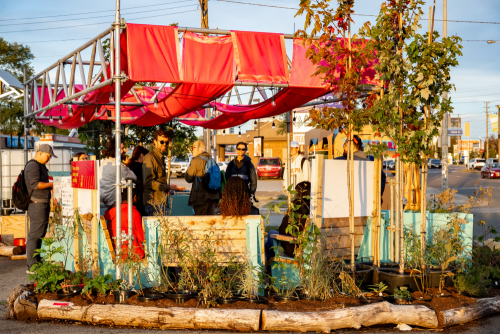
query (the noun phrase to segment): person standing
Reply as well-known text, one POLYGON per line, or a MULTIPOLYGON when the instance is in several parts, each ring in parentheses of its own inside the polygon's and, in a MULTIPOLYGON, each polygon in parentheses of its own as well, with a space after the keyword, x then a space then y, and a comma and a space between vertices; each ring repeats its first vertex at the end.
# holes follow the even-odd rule
MULTIPOLYGON (((114 138, 110 138, 106 144, 106 148, 103 154, 104 158, 99 169, 99 184, 100 200, 107 207, 114 205, 116 201, 116 153, 115 149, 116 145, 114 138)), ((120 161, 121 167, 121 179, 137 181, 136 175, 124 164, 120 161)), ((122 143, 121 150, 121 161, 124 158, 124 148, 122 143)))
POLYGON ((192 187, 188 203, 188 205, 193 207, 195 217, 196 216, 212 215, 213 208, 218 202, 220 198, 220 190, 216 192, 210 192, 203 186, 202 181, 205 174, 205 166, 210 159, 212 159, 211 155, 207 152, 203 141, 198 140, 191 146, 193 157, 194 157, 189 166, 186 172, 185 179, 187 183, 192 183, 192 187))
POLYGON ((169 140, 169 135, 166 129, 159 129, 154 132, 153 139, 154 145, 153 150, 146 154, 143 161, 142 168, 144 191, 143 203, 145 212, 149 216, 154 216, 156 212, 163 216, 167 216, 168 203, 166 202, 168 193, 171 190, 176 190, 178 191, 186 189, 173 184, 174 185, 169 185, 165 161, 163 153, 167 151, 169 140))
MULTIPOLYGON (((137 185, 143 189, 143 177, 142 168, 144 157, 150 152, 142 146, 136 146, 133 152, 130 162, 128 166, 137 177, 137 185)), ((147 215, 144 209, 143 198, 143 194, 142 192, 138 195, 138 199, 135 205, 142 216, 147 215)))
POLYGON ((246 184, 246 188, 251 196, 255 194, 257 187, 257 176, 255 168, 252 162, 250 157, 246 154, 247 148, 247 144, 244 142, 239 142, 236 146, 237 153, 237 157, 230 162, 227 167, 225 175, 227 181, 233 176, 237 176, 243 179, 246 184))
POLYGON ((294 184, 293 187, 300 183, 305 181, 310 183, 311 176, 310 165, 308 160, 301 154, 299 154, 299 143, 296 141, 292 141, 290 145, 291 149, 291 183, 288 180, 288 167, 289 166, 285 165, 283 181, 283 189, 286 195, 289 184, 294 184))
POLYGON ((45 236, 47 232, 50 210, 51 191, 53 187, 53 183, 49 181, 48 169, 46 165, 52 157, 58 158, 54 154, 52 147, 47 144, 40 144, 34 158, 27 163, 24 170, 24 177, 28 193, 32 195, 27 211, 29 219, 30 227, 28 238, 26 243, 27 263, 28 269, 26 274, 33 274, 31 269, 34 264, 41 261, 40 254, 35 255, 35 250, 42 248, 42 240, 45 236))

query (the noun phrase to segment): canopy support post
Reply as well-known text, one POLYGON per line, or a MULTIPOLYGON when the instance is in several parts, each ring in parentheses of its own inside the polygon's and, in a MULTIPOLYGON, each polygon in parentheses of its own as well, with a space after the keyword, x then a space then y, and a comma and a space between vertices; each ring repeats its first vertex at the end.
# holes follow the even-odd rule
MULTIPOLYGON (((121 250, 121 209, 119 209, 121 206, 121 82, 120 49, 120 0, 116 0, 116 7, 114 28, 115 48, 115 75, 113 78, 115 85, 115 141, 116 184, 116 229, 115 233, 116 237, 116 252, 118 257, 121 250)), ((121 277, 120 267, 117 264, 116 269, 116 279, 120 279, 121 277)))
MULTIPOLYGON (((287 169, 287 174, 286 176, 288 181, 286 185, 288 191, 288 187, 292 184, 291 177, 291 111, 286 112, 287 132, 287 165, 286 171, 287 169)), ((291 205, 291 196, 290 192, 287 191, 287 196, 288 208, 290 211, 291 205)))
MULTIPOLYGON (((24 150, 23 154, 24 160, 24 166, 26 166, 28 159, 28 118, 24 117, 24 150)), ((25 116, 29 113, 28 104, 28 94, 29 94, 27 81, 26 66, 23 69, 23 78, 25 83, 23 84, 24 88, 24 114, 25 116)), ((25 240, 28 240, 29 232, 29 228, 28 215, 26 210, 25 217, 25 240)), ((0 159, 2 159, 1 153, 0 155, 0 159)), ((0 188, 0 193, 2 190, 0 188)))

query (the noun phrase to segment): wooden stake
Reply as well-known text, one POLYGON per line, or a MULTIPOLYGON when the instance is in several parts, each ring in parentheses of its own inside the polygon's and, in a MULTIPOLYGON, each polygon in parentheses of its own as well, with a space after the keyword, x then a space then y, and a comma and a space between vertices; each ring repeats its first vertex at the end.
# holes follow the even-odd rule
MULTIPOLYGON (((97 187, 93 187, 96 189, 91 190, 91 199, 92 203, 91 206, 93 218, 92 217, 91 246, 90 244, 93 261, 92 260, 93 277, 98 276, 100 273, 98 257, 98 251, 99 253, 98 246, 98 214, 99 214, 97 206, 97 187)), ((95 170, 97 172, 96 156, 92 155, 89 159, 94 162, 95 170)), ((97 176, 94 180, 94 185, 97 185, 97 176)))
MULTIPOLYGON (((73 224, 75 229, 74 234, 74 263, 75 271, 79 271, 80 269, 80 260, 79 262, 80 255, 79 257, 80 251, 80 238, 79 234, 80 230, 80 225, 78 217, 79 217, 78 210, 78 190, 77 188, 73 188, 73 196, 74 224, 73 224)), ((74 157, 72 161, 78 161, 78 158, 74 157)), ((73 171, 70 172, 73 173, 73 171)))

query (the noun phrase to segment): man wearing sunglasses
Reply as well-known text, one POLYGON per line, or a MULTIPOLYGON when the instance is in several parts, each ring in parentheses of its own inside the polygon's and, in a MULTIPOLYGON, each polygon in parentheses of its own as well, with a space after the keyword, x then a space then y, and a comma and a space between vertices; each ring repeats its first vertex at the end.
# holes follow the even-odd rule
POLYGON ((143 173, 144 193, 143 201, 145 213, 149 216, 154 216, 156 212, 166 217, 168 210, 167 195, 170 190, 180 191, 186 189, 183 187, 178 187, 175 184, 169 185, 167 179, 168 176, 164 157, 163 153, 167 151, 169 140, 169 135, 166 129, 160 129, 155 131, 153 136, 154 146, 153 150, 144 157, 142 168, 143 173))
POLYGON ((250 196, 254 195, 257 188, 257 176, 255 168, 252 162, 250 157, 246 154, 247 148, 247 144, 244 142, 239 142, 236 146, 237 153, 237 157, 230 162, 227 167, 225 176, 228 181, 231 176, 237 176, 241 178, 245 181, 250 196))

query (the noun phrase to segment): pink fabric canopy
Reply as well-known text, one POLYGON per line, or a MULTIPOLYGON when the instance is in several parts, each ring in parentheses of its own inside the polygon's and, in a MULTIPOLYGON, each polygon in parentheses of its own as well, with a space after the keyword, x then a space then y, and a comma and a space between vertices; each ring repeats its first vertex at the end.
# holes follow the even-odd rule
MULTIPOLYGON (((275 116, 296 108, 329 92, 321 77, 313 75, 317 67, 306 58, 306 48, 300 39, 294 40, 292 70, 289 74, 283 35, 270 33, 232 31, 230 36, 206 36, 184 31, 182 59, 180 55, 177 27, 134 24, 128 23, 120 39, 122 69, 129 78, 122 86, 122 101, 140 103, 145 106, 121 106, 121 123, 149 126, 165 123, 176 117, 195 118, 204 117, 205 113, 202 106, 208 104, 215 105, 215 99, 227 93, 234 86, 234 81, 289 84, 289 87, 281 89, 274 97, 254 105, 228 105, 216 102, 219 116, 207 121, 184 121, 185 124, 201 126, 213 129, 220 129, 239 125, 252 119, 275 116), (131 93, 130 89, 139 82, 164 82, 174 84, 158 91, 158 87, 144 87, 136 90, 136 95, 131 93), (156 104, 153 98, 157 92, 156 104)), ((73 117, 69 117, 66 106, 58 107, 48 111, 45 116, 53 115, 54 120, 51 124, 48 120, 40 120, 42 123, 68 129, 78 127, 95 119, 95 105, 110 102, 110 93, 114 91, 114 84, 87 94, 82 100, 89 105, 81 106, 73 106, 73 117), (64 118, 61 125, 57 121, 60 114, 64 118), (79 119, 84 112, 84 123, 79 119)), ((114 105, 99 107, 97 118, 103 120, 115 120, 114 105), (103 109, 109 109, 110 117, 103 109)), ((364 73, 366 83, 376 84, 374 68, 370 67, 364 73)), ((47 94, 42 106, 49 105, 47 94)), ((60 93, 56 99, 65 98, 64 93, 60 93)), ((78 85, 77 90, 84 89, 78 85)))

